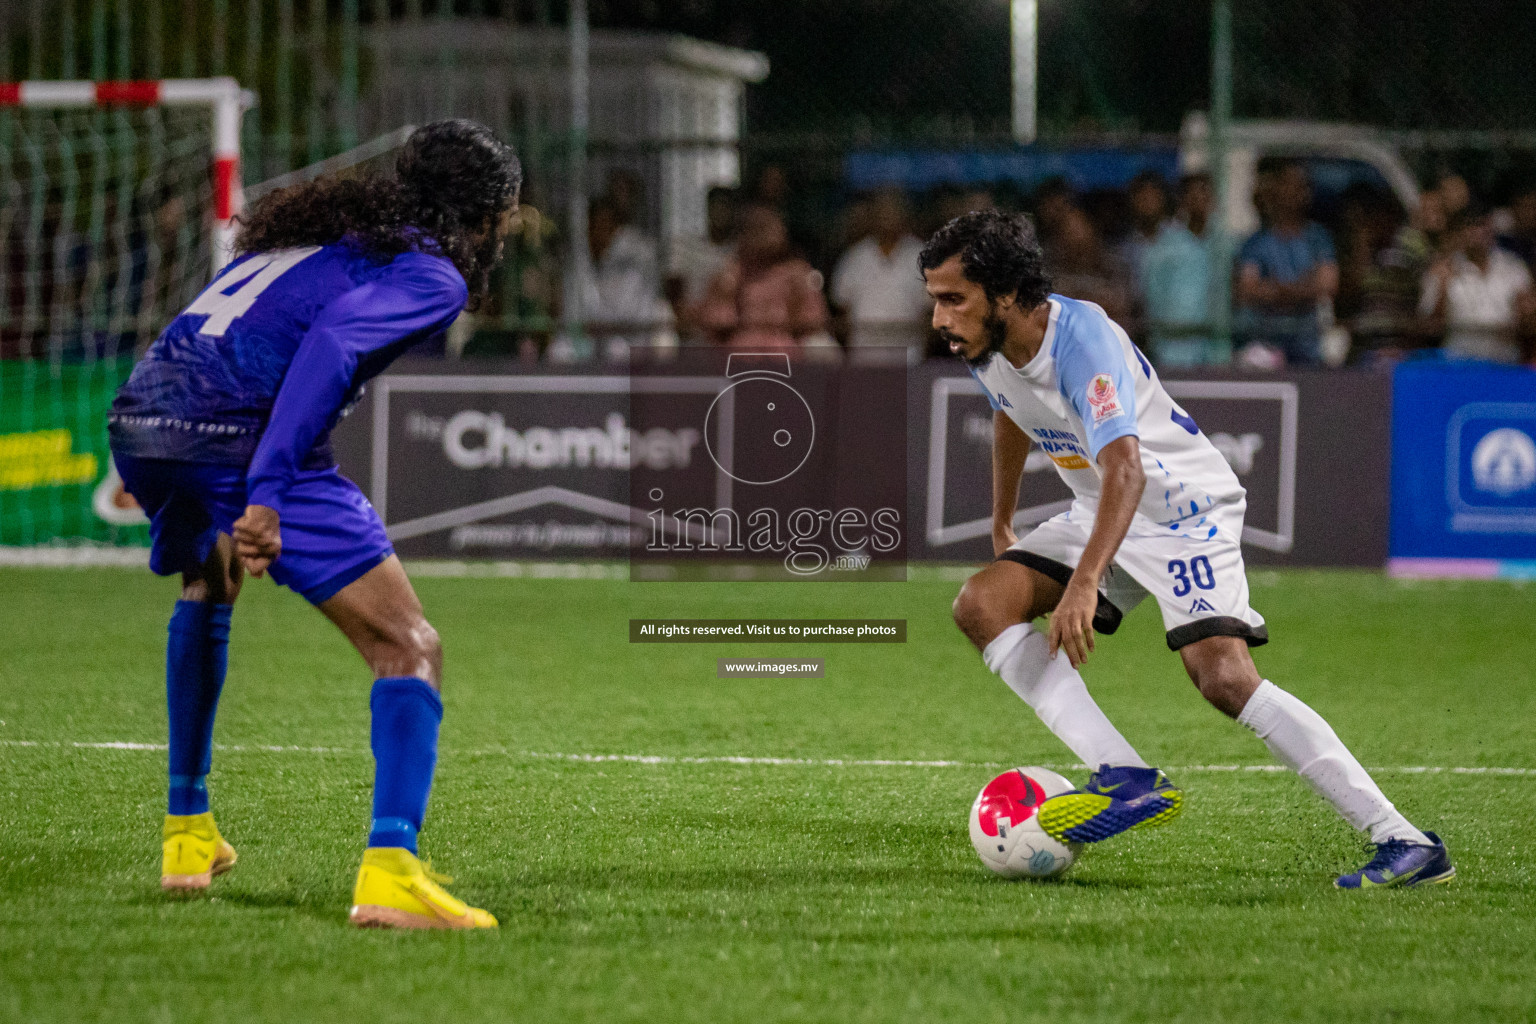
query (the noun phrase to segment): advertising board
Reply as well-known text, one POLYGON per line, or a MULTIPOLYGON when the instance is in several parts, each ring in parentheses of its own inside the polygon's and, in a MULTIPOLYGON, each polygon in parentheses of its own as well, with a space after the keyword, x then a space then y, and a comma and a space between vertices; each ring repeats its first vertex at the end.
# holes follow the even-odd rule
POLYGON ((1428 362, 1404 364, 1395 373, 1390 570, 1396 575, 1536 576, 1536 374, 1527 369, 1487 365, 1428 362))
MULTIPOLYGON (((875 369, 793 363, 792 374, 771 382, 761 373, 727 377, 723 353, 710 362, 661 366, 624 374, 588 372, 538 373, 507 364, 415 362, 377 379, 361 407, 337 429, 336 446, 345 471, 360 483, 379 509, 403 557, 511 559, 626 558, 655 562, 657 528, 713 531, 734 521, 745 531, 750 504, 781 506, 781 520, 803 507, 834 515, 846 505, 869 517, 884 507, 900 510, 900 549, 826 548, 839 567, 879 554, 889 568, 893 560, 982 562, 990 558, 991 409, 972 379, 951 362, 926 363, 890 377, 875 369), (718 414, 740 396, 742 379, 756 379, 758 389, 791 387, 806 401, 809 453, 784 480, 759 479, 720 452, 729 435, 739 454, 752 435, 738 411, 722 422, 718 414)), ((1251 564, 1382 566, 1386 559, 1391 376, 1375 372, 1321 371, 1245 376, 1180 372, 1164 384, 1228 460, 1248 492, 1244 550, 1251 564)), ((1070 495, 1043 454, 1029 458, 1021 487, 1017 524, 1025 528, 1065 509, 1070 495)), ((661 561, 677 562, 675 544, 661 561)))

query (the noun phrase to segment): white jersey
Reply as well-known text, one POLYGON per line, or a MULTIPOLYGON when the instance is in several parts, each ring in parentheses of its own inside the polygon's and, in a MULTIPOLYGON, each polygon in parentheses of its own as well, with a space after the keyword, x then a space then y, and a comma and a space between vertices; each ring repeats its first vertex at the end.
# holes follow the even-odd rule
POLYGON ((1098 632, 1114 632, 1122 615, 1151 594, 1160 606, 1171 650, 1215 636, 1239 636, 1252 646, 1268 641, 1264 618, 1251 608, 1240 543, 1247 496, 1230 467, 1193 421, 1165 392, 1154 370, 1119 327, 1095 304, 1052 294, 1048 326, 1039 353, 1021 369, 995 353, 982 368, 972 370, 995 409, 1007 414, 1053 462, 1076 498, 1071 508, 1027 533, 999 557, 1020 563, 1064 584, 1070 580, 1091 536, 1102 486, 1097 457, 1104 446, 1121 437, 1138 436, 1147 486, 1127 534, 1099 582, 1100 606, 1094 621, 1098 632))
POLYGON ((1097 457, 1104 446, 1121 436, 1138 436, 1147 485, 1136 514, 1158 525, 1198 540, 1216 533, 1214 510, 1244 506, 1245 492, 1226 460, 1163 388, 1153 368, 1120 327, 1097 304, 1051 294, 1049 321, 1039 353, 1020 369, 996 352, 983 368, 971 369, 995 409, 1007 415, 1052 461, 1084 511, 1096 510, 1102 486, 1097 457))

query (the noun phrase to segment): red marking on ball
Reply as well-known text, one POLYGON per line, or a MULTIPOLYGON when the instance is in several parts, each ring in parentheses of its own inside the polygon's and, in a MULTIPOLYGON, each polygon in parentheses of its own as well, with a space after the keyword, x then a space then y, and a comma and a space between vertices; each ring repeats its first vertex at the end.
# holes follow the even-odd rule
POLYGON ((998 836, 997 818, 1006 817, 1012 827, 1016 827, 1033 815, 1047 797, 1042 786, 1019 770, 1011 770, 996 777, 983 789, 977 814, 982 830, 989 836, 998 836))

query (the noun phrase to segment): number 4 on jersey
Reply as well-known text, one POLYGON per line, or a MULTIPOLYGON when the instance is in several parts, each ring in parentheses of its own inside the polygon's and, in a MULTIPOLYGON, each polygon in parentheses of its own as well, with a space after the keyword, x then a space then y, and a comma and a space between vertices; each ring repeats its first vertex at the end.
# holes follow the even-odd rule
POLYGON ((281 275, 315 252, 319 251, 319 247, 305 247, 256 254, 211 284, 183 311, 188 314, 207 314, 208 318, 199 330, 202 335, 222 337, 235 319, 247 312, 256 299, 281 275), (225 290, 238 284, 239 288, 230 294, 225 290))

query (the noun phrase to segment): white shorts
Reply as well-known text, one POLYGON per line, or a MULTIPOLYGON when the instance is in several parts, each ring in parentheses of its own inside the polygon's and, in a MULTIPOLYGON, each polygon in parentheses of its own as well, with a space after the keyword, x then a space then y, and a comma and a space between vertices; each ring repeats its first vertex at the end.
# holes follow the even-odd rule
MULTIPOLYGON (((1254 647, 1269 640, 1265 620, 1249 606, 1249 590, 1240 545, 1245 503, 1221 506, 1174 527, 1159 525, 1138 514, 1099 584, 1100 606, 1093 623, 1096 632, 1113 633, 1123 616, 1150 594, 1161 608, 1168 645, 1173 650, 1212 636, 1238 636, 1254 647)), ((1094 522, 1094 509, 1074 504, 1073 509, 1045 521, 999 557, 1021 563, 1065 585, 1083 554, 1094 522)))

